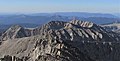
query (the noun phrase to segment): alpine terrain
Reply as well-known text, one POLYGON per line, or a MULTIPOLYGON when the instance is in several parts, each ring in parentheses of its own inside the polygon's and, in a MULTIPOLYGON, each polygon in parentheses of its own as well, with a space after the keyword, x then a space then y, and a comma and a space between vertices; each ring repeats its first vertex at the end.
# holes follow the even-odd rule
POLYGON ((91 22, 77 20, 73 20, 68 22, 60 21, 51 21, 46 24, 43 25, 35 28, 25 28, 19 25, 14 25, 4 32, 1 33, 0 38, 0 61, 120 61, 120 34, 112 31, 108 31, 104 26, 98 25, 91 22))

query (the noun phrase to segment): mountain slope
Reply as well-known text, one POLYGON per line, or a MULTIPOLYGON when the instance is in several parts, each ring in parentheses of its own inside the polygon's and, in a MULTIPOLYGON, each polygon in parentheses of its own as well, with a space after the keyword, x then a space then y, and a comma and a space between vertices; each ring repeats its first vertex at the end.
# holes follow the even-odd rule
POLYGON ((1 40, 13 39, 18 38, 27 37, 27 34, 25 33, 25 29, 22 27, 18 25, 13 25, 15 26, 11 26, 6 32, 2 34, 1 38, 3 39, 1 40))
MULTIPOLYGON (((69 22, 59 21, 52 21, 37 28, 31 30, 30 33, 31 33, 29 36, 25 37, 17 38, 7 39, 1 43, 0 48, 0 56, 2 60, 7 60, 5 55, 9 55, 7 58, 13 57, 14 56, 22 60, 31 61, 119 61, 120 59, 120 39, 120 35, 116 33, 107 31, 107 30, 100 26, 91 22, 75 20, 69 22)), ((7 31, 9 30, 9 32, 5 32, 6 33, 8 33, 12 31, 8 29, 7 31)), ((30 32, 25 30, 24 30, 26 32, 30 32)), ((19 32, 15 33, 18 34, 18 33, 19 32)), ((13 30, 16 31, 18 30, 13 30)), ((15 35, 14 33, 13 35, 15 35)), ((19 36, 21 36, 20 34, 19 36)))

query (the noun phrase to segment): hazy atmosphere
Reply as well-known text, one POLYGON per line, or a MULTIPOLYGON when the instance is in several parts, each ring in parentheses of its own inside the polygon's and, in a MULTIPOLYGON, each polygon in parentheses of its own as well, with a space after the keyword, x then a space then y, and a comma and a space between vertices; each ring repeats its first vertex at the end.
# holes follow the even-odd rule
POLYGON ((92 12, 107 13, 120 13, 120 0, 0 0, 0 13, 32 13, 47 12, 92 12))

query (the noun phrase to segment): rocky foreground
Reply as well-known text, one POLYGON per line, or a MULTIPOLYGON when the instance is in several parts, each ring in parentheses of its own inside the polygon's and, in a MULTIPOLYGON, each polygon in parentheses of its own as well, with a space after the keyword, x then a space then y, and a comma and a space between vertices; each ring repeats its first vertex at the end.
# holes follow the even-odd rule
POLYGON ((120 35, 111 31, 108 31, 104 28, 98 25, 91 22, 82 21, 76 20, 74 20, 69 22, 57 21, 52 21, 42 26, 32 29, 26 29, 18 25, 15 25, 11 27, 5 32, 1 35, 0 48, 0 60, 3 61, 120 61, 120 35))

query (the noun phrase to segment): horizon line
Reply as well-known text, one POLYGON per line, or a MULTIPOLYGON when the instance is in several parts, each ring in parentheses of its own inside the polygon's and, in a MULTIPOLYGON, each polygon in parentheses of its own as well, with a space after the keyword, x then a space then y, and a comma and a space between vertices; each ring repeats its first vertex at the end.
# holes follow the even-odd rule
POLYGON ((33 14, 46 13, 46 14, 49 13, 48 14, 52 13, 50 14, 55 13, 95 13, 98 14, 96 13, 103 14, 119 14, 120 12, 113 12, 115 13, 111 12, 112 13, 108 12, 93 12, 81 11, 56 11, 54 12, 0 12, 0 14, 33 14))

